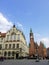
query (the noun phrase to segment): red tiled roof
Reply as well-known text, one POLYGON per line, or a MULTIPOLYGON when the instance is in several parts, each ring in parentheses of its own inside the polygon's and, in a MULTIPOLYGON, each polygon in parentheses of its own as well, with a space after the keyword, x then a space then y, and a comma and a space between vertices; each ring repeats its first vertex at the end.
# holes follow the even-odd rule
POLYGON ((1 37, 5 37, 6 33, 2 33, 0 32, 1 37))

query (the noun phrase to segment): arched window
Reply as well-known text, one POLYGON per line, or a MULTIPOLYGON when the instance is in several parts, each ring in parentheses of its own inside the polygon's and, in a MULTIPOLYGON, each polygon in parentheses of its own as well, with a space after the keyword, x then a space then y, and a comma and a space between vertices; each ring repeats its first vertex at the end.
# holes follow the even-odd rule
POLYGON ((7 56, 7 52, 5 50, 4 55, 5 56, 7 56))
POLYGON ((9 41, 9 35, 7 35, 7 41, 9 41))
POLYGON ((13 44, 13 49, 15 49, 15 44, 13 44))
POLYGON ((0 42, 4 41, 3 40, 3 38, 0 38, 0 42))
POLYGON ((17 44, 17 48, 19 48, 19 44, 17 44))
POLYGON ((16 35, 17 34, 13 33, 11 35, 12 40, 16 40, 16 35))
POLYGON ((15 53, 15 52, 13 50, 12 55, 13 57, 15 53))
POLYGON ((20 34, 17 34, 17 40, 20 40, 20 34))
POLYGON ((12 55, 11 54, 10 50, 8 53, 8 56, 12 55))
POLYGON ((5 44, 5 49, 9 48, 8 47, 8 44, 5 44))
POLYGON ((0 44, 0 51, 2 48, 2 44, 0 44))
POLYGON ((9 44, 9 49, 11 49, 11 44, 9 44))

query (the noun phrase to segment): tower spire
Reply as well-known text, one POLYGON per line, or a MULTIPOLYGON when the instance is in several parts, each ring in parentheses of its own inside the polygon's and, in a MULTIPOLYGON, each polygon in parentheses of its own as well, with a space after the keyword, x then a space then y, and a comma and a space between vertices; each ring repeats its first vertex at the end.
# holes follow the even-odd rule
POLYGON ((32 28, 30 28, 30 38, 34 38, 32 30, 32 28))
POLYGON ((32 33, 32 28, 30 28, 30 33, 32 33))

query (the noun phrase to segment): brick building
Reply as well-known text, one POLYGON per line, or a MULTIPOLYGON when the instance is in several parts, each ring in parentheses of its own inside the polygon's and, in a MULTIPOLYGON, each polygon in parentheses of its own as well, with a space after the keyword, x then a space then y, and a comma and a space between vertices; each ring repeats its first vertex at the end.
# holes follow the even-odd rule
POLYGON ((39 57, 46 58, 47 53, 46 52, 46 48, 43 43, 43 42, 40 41, 39 50, 38 51, 39 57))
POLYGON ((41 41, 39 46, 36 41, 35 43, 34 40, 34 36, 32 32, 32 29, 30 29, 30 38, 29 51, 29 55, 30 57, 37 56, 37 53, 39 57, 45 58, 46 56, 46 48, 45 48, 43 43, 41 41))
POLYGON ((30 30, 30 40, 29 51, 29 56, 34 56, 35 54, 35 49, 34 42, 34 38, 31 28, 30 30))
POLYGON ((49 46, 47 49, 47 57, 49 60, 49 46))

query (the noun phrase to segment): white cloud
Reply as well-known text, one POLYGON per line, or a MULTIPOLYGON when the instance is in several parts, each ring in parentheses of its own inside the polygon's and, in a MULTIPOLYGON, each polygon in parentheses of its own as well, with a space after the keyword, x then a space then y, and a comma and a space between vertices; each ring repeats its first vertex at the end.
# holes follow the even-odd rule
POLYGON ((41 39, 41 35, 38 33, 34 33, 34 38, 36 43, 37 42, 39 44, 41 39))
POLYGON ((43 41, 46 47, 49 47, 49 38, 45 37, 46 38, 42 38, 41 41, 43 41))
POLYGON ((17 28, 21 30, 23 30, 23 25, 19 22, 15 23, 17 24, 17 28))
POLYGON ((36 33, 34 34, 35 42, 36 40, 39 45, 41 40, 43 42, 45 46, 45 47, 49 47, 49 38, 47 37, 42 37, 40 34, 36 33))
POLYGON ((0 32, 5 32, 9 30, 13 25, 13 24, 10 20, 9 22, 5 16, 4 18, 4 16, 1 12, 0 14, 0 32))
MULTIPOLYGON (((13 25, 14 24, 10 21, 8 21, 8 20, 1 12, 0 14, 0 32, 5 32, 9 30, 13 25)), ((16 24, 18 29, 23 30, 23 25, 21 23, 17 22, 16 24)))

